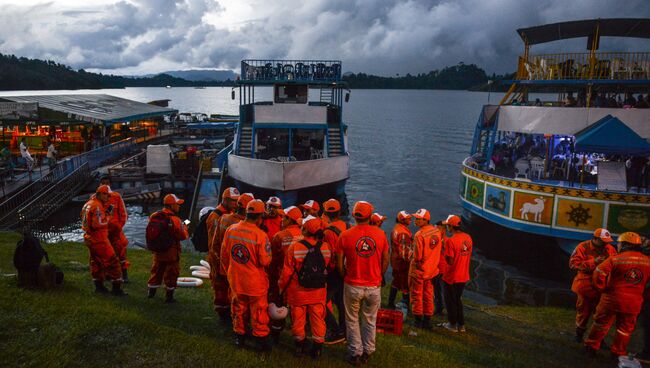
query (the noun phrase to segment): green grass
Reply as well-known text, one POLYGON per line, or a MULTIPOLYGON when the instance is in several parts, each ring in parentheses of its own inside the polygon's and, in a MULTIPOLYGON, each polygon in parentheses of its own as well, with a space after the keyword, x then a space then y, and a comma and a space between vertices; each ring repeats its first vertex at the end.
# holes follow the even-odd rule
MULTIPOLYGON (((87 265, 87 249, 79 243, 63 243, 46 246, 50 259, 65 272, 65 284, 52 292, 17 289, 15 277, 4 275, 13 274, 12 257, 18 235, 0 232, 0 366, 55 367, 106 367, 110 366, 139 367, 219 367, 223 366, 254 367, 268 366, 277 367, 298 366, 345 367, 345 345, 327 346, 322 357, 317 363, 308 358, 295 359, 292 355, 292 341, 288 330, 283 333, 281 346, 268 355, 259 354, 251 350, 236 350, 231 343, 231 331, 221 326, 211 308, 211 288, 179 289, 176 294, 179 302, 173 305, 164 305, 162 294, 151 300, 145 298, 151 255, 143 250, 129 250, 132 266, 130 273, 131 283, 126 286, 128 298, 118 298, 94 294, 87 265)), ((568 367, 612 367, 616 365, 604 352, 597 360, 586 361, 578 344, 572 342, 574 312, 568 309, 510 306, 486 306, 470 303, 466 306, 467 334, 459 335, 440 330, 433 332, 418 332, 418 336, 405 336, 378 335, 376 352, 369 366, 402 367, 568 367)), ((184 254, 181 262, 182 274, 188 275, 188 266, 199 263, 199 255, 184 254)), ((633 341, 632 350, 639 350, 638 341, 633 341)))

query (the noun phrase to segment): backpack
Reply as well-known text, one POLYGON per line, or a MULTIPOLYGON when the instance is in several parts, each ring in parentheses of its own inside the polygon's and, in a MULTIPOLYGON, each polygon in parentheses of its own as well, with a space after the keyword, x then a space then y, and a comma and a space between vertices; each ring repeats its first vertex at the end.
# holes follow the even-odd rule
MULTIPOLYGON (((331 225, 327 227, 326 230, 331 230, 338 238, 342 232, 339 228, 333 225, 331 225)), ((347 223, 345 223, 346 227, 346 229, 349 229, 349 224, 347 223)))
POLYGON ((163 252, 171 248, 176 241, 176 239, 172 236, 171 231, 173 225, 170 216, 161 211, 156 211, 150 218, 146 228, 146 245, 148 249, 154 252, 163 252))
POLYGON ((195 249, 200 252, 208 252, 208 241, 207 220, 212 212, 216 212, 220 216, 224 214, 218 209, 214 209, 216 210, 211 210, 204 214, 199 220, 199 222, 193 234, 191 239, 195 249))
POLYGON ((308 250, 303 262, 302 267, 297 273, 299 285, 305 288, 314 289, 326 287, 327 273, 324 256, 323 256, 321 251, 322 241, 318 241, 318 243, 313 246, 303 239, 299 242, 306 246, 308 250))
POLYGON ((18 241, 14 254, 13 261, 15 268, 20 272, 33 271, 37 271, 43 258, 47 258, 47 253, 42 247, 39 240, 31 234, 25 233, 22 240, 18 241))

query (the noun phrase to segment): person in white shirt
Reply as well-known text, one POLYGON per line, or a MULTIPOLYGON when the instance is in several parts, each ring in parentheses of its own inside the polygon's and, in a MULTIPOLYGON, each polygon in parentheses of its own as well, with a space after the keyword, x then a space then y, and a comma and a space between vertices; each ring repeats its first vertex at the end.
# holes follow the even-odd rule
POLYGON ((21 157, 26 161, 26 165, 30 173, 33 170, 34 160, 28 150, 27 144, 26 143, 26 139, 23 137, 21 140, 20 149, 21 157))
POLYGON ((56 164, 56 156, 58 152, 55 147, 54 142, 50 140, 46 156, 48 159, 48 161, 50 168, 54 167, 56 164))

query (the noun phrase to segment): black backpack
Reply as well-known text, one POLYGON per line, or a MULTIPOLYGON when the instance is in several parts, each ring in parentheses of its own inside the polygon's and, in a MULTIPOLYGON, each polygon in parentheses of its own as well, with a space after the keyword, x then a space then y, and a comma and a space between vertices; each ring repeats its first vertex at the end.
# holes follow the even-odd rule
POLYGON ((305 288, 315 289, 326 287, 327 273, 324 256, 323 256, 321 251, 322 241, 318 241, 318 243, 313 246, 305 240, 301 240, 300 242, 307 247, 308 251, 304 259, 301 269, 297 272, 299 285, 305 288))
POLYGON ((156 211, 150 218, 146 228, 146 245, 148 249, 154 252, 163 252, 172 247, 176 240, 171 234, 173 225, 170 216, 161 211, 156 211))
MULTIPOLYGON (((338 238, 342 232, 339 228, 333 225, 331 225, 327 227, 326 230, 330 230, 334 232, 338 238)), ((345 223, 346 227, 346 229, 349 229, 349 224, 347 223, 345 223)))
POLYGON ((39 240, 29 233, 25 233, 22 240, 18 241, 14 254, 13 261, 15 268, 20 272, 24 272, 37 271, 44 257, 47 259, 47 253, 42 247, 39 240))
POLYGON ((216 211, 219 216, 224 214, 218 209, 214 209, 216 210, 211 210, 204 214, 199 220, 199 222, 193 234, 191 239, 195 249, 200 252, 208 252, 208 244, 209 240, 208 237, 207 224, 207 220, 211 213, 216 211))

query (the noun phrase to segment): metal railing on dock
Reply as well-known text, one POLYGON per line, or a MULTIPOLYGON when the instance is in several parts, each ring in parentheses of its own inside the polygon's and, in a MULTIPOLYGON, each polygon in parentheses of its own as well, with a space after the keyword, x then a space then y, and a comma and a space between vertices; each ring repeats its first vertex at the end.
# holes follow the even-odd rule
POLYGON ((341 81, 341 61, 335 60, 243 60, 241 63, 241 81, 276 81, 327 82, 341 81))
POLYGON ((518 66, 517 79, 522 80, 585 80, 589 79, 600 80, 623 80, 650 79, 650 52, 595 52, 593 60, 590 53, 571 53, 531 55, 526 58, 520 57, 518 66))

